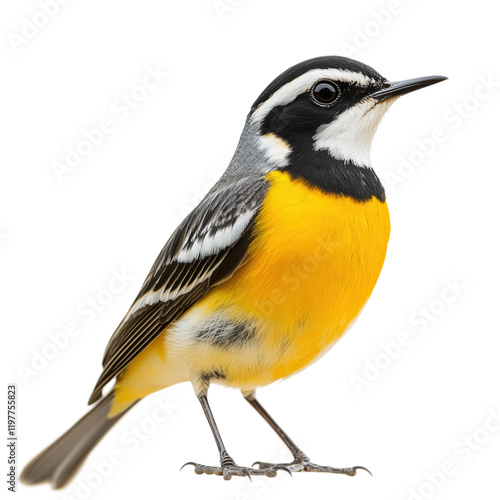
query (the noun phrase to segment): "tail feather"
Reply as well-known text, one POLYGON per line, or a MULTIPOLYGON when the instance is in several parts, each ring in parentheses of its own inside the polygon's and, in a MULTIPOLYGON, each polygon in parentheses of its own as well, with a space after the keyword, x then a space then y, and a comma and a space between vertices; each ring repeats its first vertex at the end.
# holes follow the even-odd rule
POLYGON ((86 414, 79 421, 57 440, 38 455, 23 469, 20 479, 23 483, 32 485, 46 482, 50 482, 54 488, 59 488, 65 485, 77 471, 93 448, 107 432, 134 404, 118 415, 108 419, 108 414, 112 405, 114 393, 113 391, 99 401, 97 405, 86 414))

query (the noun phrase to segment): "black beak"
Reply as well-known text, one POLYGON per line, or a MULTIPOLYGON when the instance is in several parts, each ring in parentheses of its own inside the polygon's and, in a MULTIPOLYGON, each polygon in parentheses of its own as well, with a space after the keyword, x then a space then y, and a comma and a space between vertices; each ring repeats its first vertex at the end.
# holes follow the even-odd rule
POLYGON ((419 89, 438 83, 447 79, 447 77, 441 76, 426 76, 428 77, 423 77, 394 82, 385 82, 381 89, 371 94, 369 97, 376 99, 378 103, 389 99, 401 96, 419 89))

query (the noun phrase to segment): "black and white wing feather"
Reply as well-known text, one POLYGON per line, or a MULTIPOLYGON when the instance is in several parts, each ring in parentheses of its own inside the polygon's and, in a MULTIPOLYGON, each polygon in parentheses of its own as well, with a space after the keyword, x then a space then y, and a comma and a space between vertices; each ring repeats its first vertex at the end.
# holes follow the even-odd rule
POLYGON ((101 397, 103 387, 116 376, 171 323, 177 319, 212 288, 228 280, 245 262, 248 257, 248 248, 254 233, 255 219, 264 199, 267 189, 267 181, 261 178, 243 178, 207 196, 186 218, 171 236, 157 258, 131 308, 109 341, 103 360, 103 371, 89 400, 89 405, 101 397))

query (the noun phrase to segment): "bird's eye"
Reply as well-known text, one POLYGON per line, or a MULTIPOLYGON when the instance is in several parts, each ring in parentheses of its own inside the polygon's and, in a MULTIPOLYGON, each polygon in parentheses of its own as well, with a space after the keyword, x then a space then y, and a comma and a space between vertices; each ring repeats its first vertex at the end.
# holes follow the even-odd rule
POLYGON ((340 90, 336 84, 328 80, 318 81, 312 88, 311 91, 311 96, 313 101, 317 104, 321 106, 327 107, 333 104, 337 100, 340 95, 340 90))

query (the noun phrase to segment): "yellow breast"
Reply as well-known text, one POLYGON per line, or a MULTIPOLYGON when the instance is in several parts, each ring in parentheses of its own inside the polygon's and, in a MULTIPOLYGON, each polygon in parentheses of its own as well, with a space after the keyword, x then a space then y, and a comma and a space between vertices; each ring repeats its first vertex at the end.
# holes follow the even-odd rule
POLYGON ((349 197, 327 194, 281 172, 272 172, 267 175, 270 186, 256 223, 256 236, 249 248, 251 259, 225 283, 214 288, 185 314, 187 323, 194 331, 198 322, 222 314, 226 321, 249 324, 255 333, 249 341, 227 349, 199 342, 186 342, 182 336, 177 339, 168 329, 133 360, 121 376, 115 388, 116 396, 110 415, 116 414, 135 400, 161 388, 190 378, 195 374, 217 372, 225 374, 220 383, 244 389, 252 389, 290 375, 308 364, 334 344, 356 317, 372 292, 382 267, 390 232, 389 216, 386 204, 375 198, 366 202, 358 202, 349 197))
POLYGON ((282 353, 272 364, 270 376, 275 380, 286 376, 303 367, 338 339, 356 317, 372 292, 383 265, 390 231, 390 225, 387 205, 375 198, 365 202, 360 202, 346 196, 327 194, 299 180, 293 180, 288 173, 274 171, 267 175, 270 187, 256 223, 256 237, 250 248, 251 260, 226 283, 212 290, 203 301, 204 311, 223 308, 232 319, 252 318, 259 326, 260 340, 268 353, 282 353))

